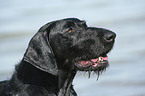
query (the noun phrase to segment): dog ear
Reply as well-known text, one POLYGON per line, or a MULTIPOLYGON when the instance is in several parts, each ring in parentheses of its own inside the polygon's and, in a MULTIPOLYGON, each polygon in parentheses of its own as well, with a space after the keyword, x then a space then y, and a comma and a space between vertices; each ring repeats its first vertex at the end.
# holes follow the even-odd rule
POLYGON ((56 61, 54 57, 54 56, 53 52, 49 43, 49 31, 52 29, 50 28, 54 25, 51 23, 49 23, 45 25, 40 28, 39 30, 30 41, 30 42, 27 49, 23 59, 27 62, 31 64, 41 70, 49 73, 53 75, 57 75, 58 73, 58 71, 56 61))

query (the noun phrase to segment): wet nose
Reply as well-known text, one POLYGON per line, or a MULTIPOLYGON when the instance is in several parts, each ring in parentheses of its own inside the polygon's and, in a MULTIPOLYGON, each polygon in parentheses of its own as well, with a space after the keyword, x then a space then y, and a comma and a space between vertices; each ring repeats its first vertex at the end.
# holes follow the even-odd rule
POLYGON ((114 40, 116 36, 117 35, 113 32, 107 32, 105 33, 104 34, 104 39, 108 42, 114 41, 114 40))

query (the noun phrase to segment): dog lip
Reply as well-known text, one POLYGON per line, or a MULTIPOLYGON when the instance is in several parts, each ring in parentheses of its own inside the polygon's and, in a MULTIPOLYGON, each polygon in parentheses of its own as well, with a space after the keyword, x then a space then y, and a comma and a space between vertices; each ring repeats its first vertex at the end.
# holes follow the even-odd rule
POLYGON ((80 61, 80 63, 79 61, 77 65, 80 67, 88 67, 92 66, 93 63, 90 61, 80 61))

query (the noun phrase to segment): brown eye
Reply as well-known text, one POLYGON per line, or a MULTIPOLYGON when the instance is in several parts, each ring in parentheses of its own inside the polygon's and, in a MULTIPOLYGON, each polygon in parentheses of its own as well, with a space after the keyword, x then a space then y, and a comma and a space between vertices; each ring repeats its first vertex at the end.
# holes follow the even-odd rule
POLYGON ((68 33, 71 33, 72 31, 73 30, 69 30, 68 33))
POLYGON ((72 28, 71 27, 68 31, 68 33, 71 33, 72 32, 72 28))

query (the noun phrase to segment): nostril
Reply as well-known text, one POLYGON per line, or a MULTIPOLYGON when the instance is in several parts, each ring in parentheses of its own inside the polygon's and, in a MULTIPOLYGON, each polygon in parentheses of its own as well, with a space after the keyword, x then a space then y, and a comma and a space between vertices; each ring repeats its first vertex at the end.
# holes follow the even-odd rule
POLYGON ((111 40, 115 37, 113 36, 105 36, 105 39, 107 40, 111 40))
POLYGON ((104 34, 104 39, 108 42, 110 42, 114 40, 116 36, 116 34, 112 32, 108 32, 104 34))

